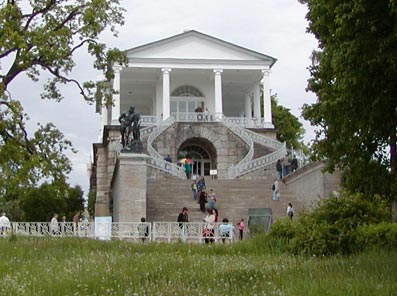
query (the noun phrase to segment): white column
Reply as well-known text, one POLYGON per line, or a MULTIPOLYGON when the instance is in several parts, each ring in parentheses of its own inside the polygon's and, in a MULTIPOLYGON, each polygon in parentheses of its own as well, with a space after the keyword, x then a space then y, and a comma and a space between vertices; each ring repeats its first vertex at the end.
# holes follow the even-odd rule
POLYGON ((213 69, 214 74, 215 96, 215 118, 220 120, 223 113, 222 96, 222 77, 221 77, 223 70, 219 69, 215 69, 214 71, 213 69))
POLYGON ((163 94, 162 107, 163 113, 162 111, 163 116, 163 120, 164 120, 170 117, 170 79, 169 74, 171 71, 171 69, 169 68, 163 68, 161 70, 163 74, 163 94))
POLYGON ((254 117, 258 120, 260 120, 261 116, 260 107, 260 84, 258 83, 256 83, 253 89, 254 105, 254 117))
POLYGON ((264 70, 262 71, 263 75, 263 79, 262 82, 263 86, 263 90, 264 96, 263 95, 264 122, 264 127, 267 128, 274 128, 274 126, 272 122, 272 117, 271 102, 270 87, 269 78, 270 70, 264 70))
POLYGON ((112 69, 114 70, 113 89, 113 90, 118 93, 114 94, 113 95, 113 105, 111 109, 111 114, 112 124, 117 125, 119 124, 118 120, 121 114, 120 106, 121 104, 120 99, 121 101, 120 92, 120 83, 121 79, 120 78, 122 67, 123 66, 117 65, 112 69))

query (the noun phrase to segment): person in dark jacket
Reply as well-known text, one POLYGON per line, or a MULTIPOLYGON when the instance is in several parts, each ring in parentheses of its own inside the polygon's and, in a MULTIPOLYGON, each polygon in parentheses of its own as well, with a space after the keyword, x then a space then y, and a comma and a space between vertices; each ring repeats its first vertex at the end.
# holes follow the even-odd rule
POLYGON ((207 201, 207 194, 205 190, 203 189, 201 189, 199 193, 199 198, 200 210, 205 213, 205 204, 207 201))
POLYGON ((185 223, 189 222, 188 215, 188 211, 187 207, 183 207, 182 211, 179 215, 177 221, 178 223, 179 221, 180 232, 180 236, 183 242, 184 241, 186 240, 186 227, 185 223))
POLYGON ((280 180, 281 180, 282 176, 282 166, 280 158, 279 161, 278 159, 276 165, 277 175, 277 179, 280 180))

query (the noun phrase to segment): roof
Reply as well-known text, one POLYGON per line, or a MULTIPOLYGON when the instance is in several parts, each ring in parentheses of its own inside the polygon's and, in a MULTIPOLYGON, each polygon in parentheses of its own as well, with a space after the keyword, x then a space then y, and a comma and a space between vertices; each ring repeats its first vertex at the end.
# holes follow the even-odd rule
POLYGON ((193 36, 199 38, 204 39, 210 42, 223 46, 227 47, 231 49, 254 57, 260 60, 266 61, 269 63, 269 67, 272 67, 277 60, 277 59, 272 57, 244 47, 231 43, 209 35, 194 30, 191 30, 172 36, 156 41, 139 46, 126 50, 127 55, 136 53, 153 48, 169 43, 186 38, 193 36))

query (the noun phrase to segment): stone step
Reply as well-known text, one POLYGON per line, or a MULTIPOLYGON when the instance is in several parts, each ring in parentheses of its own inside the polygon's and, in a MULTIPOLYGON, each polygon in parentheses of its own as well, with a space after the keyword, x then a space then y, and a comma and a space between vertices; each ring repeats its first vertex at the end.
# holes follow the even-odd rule
MULTIPOLYGON (((219 218, 227 217, 231 221, 238 221, 242 218, 247 218, 248 214, 248 208, 272 208, 274 218, 285 217, 288 202, 292 202, 296 211, 301 206, 299 202, 295 200, 289 192, 285 191, 283 184, 280 184, 281 198, 277 201, 272 201, 271 180, 236 180, 207 180, 207 189, 213 188, 217 196, 217 202, 216 206, 219 212, 219 218)), ((175 221, 182 207, 186 206, 189 210, 190 221, 201 221, 205 214, 201 212, 197 203, 193 201, 193 195, 190 187, 192 180, 182 180, 170 177, 162 180, 154 180, 148 181, 148 190, 147 215, 148 221, 175 221)))

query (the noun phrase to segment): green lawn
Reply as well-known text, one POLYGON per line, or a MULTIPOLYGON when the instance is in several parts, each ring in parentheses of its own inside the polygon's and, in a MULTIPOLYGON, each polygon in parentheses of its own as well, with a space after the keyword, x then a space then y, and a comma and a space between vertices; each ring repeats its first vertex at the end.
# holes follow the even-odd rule
POLYGON ((250 240, 232 245, 218 245, 164 244, 150 243, 140 244, 116 241, 104 242, 84 239, 64 238, 18 238, 14 239, 0 239, 0 295, 197 295, 360 295, 397 295, 397 251, 375 251, 349 257, 313 258, 284 254, 263 239, 250 240))

